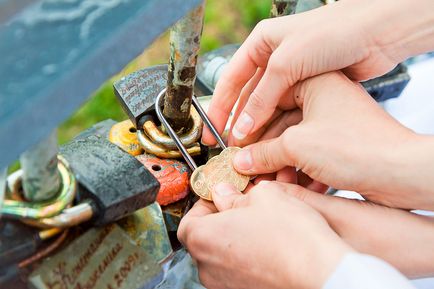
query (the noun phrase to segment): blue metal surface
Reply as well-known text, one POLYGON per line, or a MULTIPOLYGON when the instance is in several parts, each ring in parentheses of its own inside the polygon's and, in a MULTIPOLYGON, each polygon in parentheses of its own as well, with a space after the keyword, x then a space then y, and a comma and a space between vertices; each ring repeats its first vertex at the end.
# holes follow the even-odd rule
POLYGON ((75 110, 106 79, 117 72, 136 56, 160 34, 194 7, 200 4, 203 0, 45 0, 41 1, 23 0, 0 0, 0 169, 17 158, 19 154, 49 134, 55 127, 75 110))

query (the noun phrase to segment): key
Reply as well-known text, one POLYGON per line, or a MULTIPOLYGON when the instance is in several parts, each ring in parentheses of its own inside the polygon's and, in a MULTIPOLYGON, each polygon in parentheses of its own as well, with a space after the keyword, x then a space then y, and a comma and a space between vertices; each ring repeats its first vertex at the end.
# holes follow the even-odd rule
POLYGON ((238 190, 243 191, 247 186, 249 182, 249 177, 238 173, 234 168, 232 164, 233 155, 241 148, 233 147, 226 147, 222 139, 202 108, 197 100, 193 95, 192 102, 202 119, 214 136, 218 144, 223 150, 220 154, 208 160, 208 161, 205 165, 198 167, 193 159, 178 137, 176 133, 164 117, 161 108, 164 100, 165 90, 164 88, 157 97, 155 105, 155 109, 157 116, 165 127, 168 133, 172 138, 193 172, 190 179, 190 184, 194 192, 200 197, 208 201, 212 201, 212 191, 216 183, 223 182, 233 184, 238 190))

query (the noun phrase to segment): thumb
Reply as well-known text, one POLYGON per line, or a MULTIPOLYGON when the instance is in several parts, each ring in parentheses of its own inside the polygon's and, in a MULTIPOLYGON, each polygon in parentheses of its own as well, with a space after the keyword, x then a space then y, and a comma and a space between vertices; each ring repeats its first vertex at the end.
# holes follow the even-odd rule
POLYGON ((288 166, 295 167, 295 155, 294 151, 297 149, 296 140, 298 143, 298 138, 295 134, 295 127, 290 127, 280 136, 276 138, 262 141, 250 145, 244 148, 235 155, 233 161, 234 168, 238 171, 243 174, 249 175, 264 174, 276 172, 288 166))
POLYGON ((233 208, 235 201, 241 198, 244 198, 244 195, 233 186, 233 185, 225 183, 220 183, 215 185, 212 195, 213 200, 214 204, 219 211, 224 211, 233 208))

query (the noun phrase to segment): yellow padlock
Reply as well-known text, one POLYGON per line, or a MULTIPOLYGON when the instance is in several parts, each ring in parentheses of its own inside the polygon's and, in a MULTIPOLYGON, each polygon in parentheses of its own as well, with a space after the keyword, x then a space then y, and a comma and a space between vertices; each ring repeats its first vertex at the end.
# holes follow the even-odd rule
POLYGON ((133 124, 130 120, 126 120, 113 125, 109 133, 109 141, 118 146, 126 152, 134 156, 142 155, 144 151, 139 142, 137 138, 137 133, 136 129, 133 124))

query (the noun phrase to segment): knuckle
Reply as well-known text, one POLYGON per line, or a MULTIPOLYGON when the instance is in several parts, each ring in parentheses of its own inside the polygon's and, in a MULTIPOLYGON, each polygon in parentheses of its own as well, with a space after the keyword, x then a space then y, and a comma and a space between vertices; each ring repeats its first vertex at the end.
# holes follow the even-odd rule
POLYGON ((274 170, 274 164, 273 157, 272 159, 270 149, 268 145, 261 145, 257 151, 257 158, 264 169, 269 172, 274 170))
POLYGON ((249 99, 249 105, 251 109, 251 110, 256 112, 262 110, 267 107, 267 103, 264 99, 261 92, 259 92, 256 90, 254 91, 253 91, 249 99))
POLYGON ((198 276, 201 283, 202 284, 207 288, 217 288, 215 283, 212 277, 212 275, 207 272, 208 271, 201 267, 199 267, 198 272, 198 276))
POLYGON ((197 221, 193 220, 191 220, 186 224, 181 221, 177 234, 177 236, 181 243, 188 249, 194 248, 200 245, 202 238, 201 234, 200 226, 197 221))
POLYGON ((248 197, 248 201, 251 202, 255 202, 255 200, 261 199, 263 195, 264 190, 266 189, 266 185, 264 184, 258 184, 249 192, 248 197))
POLYGON ((287 186, 286 191, 288 193, 298 199, 304 202, 307 198, 308 194, 308 190, 307 190, 301 186, 297 185, 290 185, 292 186, 287 186))
POLYGON ((253 31, 257 32, 262 33, 266 31, 267 31, 270 26, 271 19, 264 19, 260 21, 256 24, 256 25, 253 31))
POLYGON ((246 202, 246 197, 247 196, 244 195, 240 196, 234 199, 232 203, 232 208, 239 208, 245 206, 246 202))
POLYGON ((267 68, 269 68, 271 72, 280 77, 285 76, 288 69, 287 61, 283 61, 282 57, 278 51, 275 51, 270 57, 267 68))

